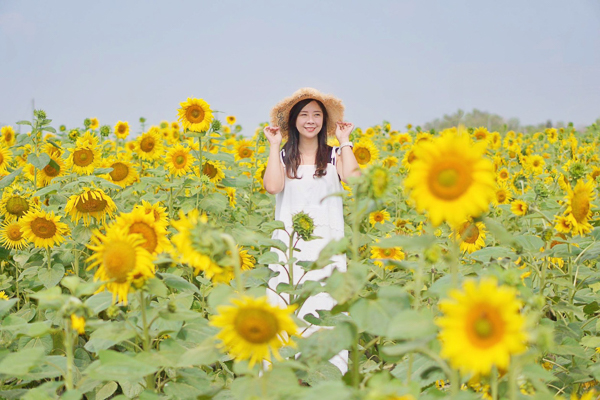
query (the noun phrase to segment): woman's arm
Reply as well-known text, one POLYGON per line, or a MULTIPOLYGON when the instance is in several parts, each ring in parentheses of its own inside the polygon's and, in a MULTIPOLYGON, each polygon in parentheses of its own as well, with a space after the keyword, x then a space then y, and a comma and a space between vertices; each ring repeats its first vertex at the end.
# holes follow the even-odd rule
MULTIPOLYGON (((348 183, 347 179, 352 176, 359 176, 361 175, 359 166, 352 149, 350 146, 345 146, 341 151, 341 155, 337 155, 336 169, 341 179, 344 183, 348 183)), ((349 141, 349 137, 354 127, 352 123, 337 122, 336 131, 336 136, 341 145, 342 144, 349 141)))
POLYGON ((266 191, 271 194, 276 194, 280 192, 284 189, 285 177, 284 167, 280 160, 280 146, 282 138, 279 127, 271 127, 267 126, 264 130, 265 135, 269 141, 270 147, 268 161, 263 180, 263 185, 266 191))

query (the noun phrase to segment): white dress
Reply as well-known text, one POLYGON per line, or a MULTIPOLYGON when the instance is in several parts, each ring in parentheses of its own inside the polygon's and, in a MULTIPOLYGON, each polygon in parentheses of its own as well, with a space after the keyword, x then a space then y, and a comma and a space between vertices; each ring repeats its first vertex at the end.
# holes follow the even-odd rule
MULTIPOLYGON (((340 239, 344 237, 343 201, 341 196, 333 196, 323 199, 329 194, 344 192, 335 165, 337 159, 334 147, 328 164, 326 176, 313 178, 316 169, 316 165, 299 165, 297 172, 298 179, 289 179, 286 174, 284 189, 276 195, 276 202, 275 219, 283 222, 287 231, 292 233, 292 215, 302 211, 312 217, 315 227, 313 235, 322 238, 306 242, 300 239, 295 247, 301 251, 294 251, 293 256, 300 261, 315 261, 323 247, 332 239, 340 239)), ((334 268, 344 272, 346 268, 346 259, 345 255, 332 256, 333 263, 321 269, 311 271, 306 273, 299 265, 294 265, 293 276, 294 284, 310 281, 322 280, 331 275, 334 268)), ((310 313, 318 318, 317 310, 331 310, 335 304, 335 300, 327 293, 320 293, 307 299, 297 314, 300 319, 310 313)), ((270 268, 275 271, 280 271, 280 274, 269 281, 269 287, 275 290, 279 283, 290 283, 286 267, 273 263, 270 268)), ((348 352, 344 350, 330 361, 340 369, 343 374, 347 371, 348 352)), ((271 290, 267 290, 268 297, 271 304, 282 306, 285 304, 282 298, 271 290)), ((273 234, 272 239, 279 239, 289 245, 289 236, 283 230, 276 230, 273 234)), ((308 336, 322 327, 312 325, 304 332, 303 336, 308 336)), ((280 262, 287 262, 287 257, 277 249, 271 249, 279 255, 280 262)), ((289 297, 286 293, 281 295, 289 302, 289 297)), ((283 164, 283 149, 280 155, 283 164)))

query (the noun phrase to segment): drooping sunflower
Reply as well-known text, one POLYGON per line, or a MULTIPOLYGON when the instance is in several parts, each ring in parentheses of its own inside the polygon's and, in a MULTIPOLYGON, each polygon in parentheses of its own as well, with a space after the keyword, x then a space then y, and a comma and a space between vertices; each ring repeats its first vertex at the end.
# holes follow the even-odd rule
POLYGON ((66 171, 65 164, 62 158, 54 156, 49 157, 54 161, 54 165, 50 163, 42 169, 37 171, 37 179, 38 185, 43 186, 49 185, 54 178, 65 175, 66 171))
POLYGON ((594 191, 594 182, 589 180, 585 183, 581 178, 572 190, 570 186, 567 189, 568 193, 565 199, 567 200, 567 208, 564 214, 570 221, 573 227, 572 231, 574 235, 582 235, 589 233, 594 227, 588 222, 592 215, 591 209, 595 206, 591 202, 596 198, 594 191))
POLYGON ((220 182, 225 176, 223 170, 223 166, 218 161, 214 160, 205 160, 202 170, 203 175, 207 176, 211 182, 216 183, 220 182))
POLYGON ((222 341, 221 347, 236 359, 235 361, 249 360, 250 367, 264 360, 271 362, 271 354, 278 360, 282 360, 278 350, 285 345, 295 346, 290 336, 297 335, 298 328, 291 317, 296 306, 288 306, 282 309, 269 304, 266 297, 256 298, 245 296, 240 299, 232 299, 233 305, 225 305, 217 307, 218 314, 211 318, 210 325, 221 328, 216 337, 222 341))
POLYGON ((516 291, 512 288, 504 286, 498 286, 496 280, 489 278, 484 278, 478 283, 472 280, 466 281, 461 290, 454 289, 450 293, 449 298, 439 301, 439 307, 444 315, 435 322, 441 329, 439 336, 442 346, 441 353, 442 357, 449 359, 452 366, 459 369, 464 373, 475 373, 488 374, 494 365, 501 369, 508 369, 511 355, 522 353, 526 348, 526 334, 524 328, 524 318, 520 313, 521 303, 516 296, 516 291))
POLYGON ((14 129, 10 126, 5 126, 1 128, 0 129, 0 144, 2 144, 8 147, 9 147, 14 145, 16 141, 16 137, 14 129))
POLYGON ((485 238, 486 236, 485 225, 481 222, 466 221, 453 230, 452 237, 458 241, 460 245, 460 250, 464 253, 472 253, 484 247, 485 247, 485 238))
POLYGON ((136 150, 139 156, 144 160, 155 160, 159 158, 163 155, 164 148, 162 136, 159 131, 157 127, 153 127, 148 130, 148 132, 144 133, 137 138, 136 145, 136 150))
POLYGON ((97 148, 89 145, 84 145, 82 146, 77 146, 69 155, 67 159, 67 167, 73 169, 71 170, 79 175, 91 175, 101 162, 101 155, 97 148))
POLYGON ((114 225, 108 228, 106 235, 97 230, 92 238, 92 243, 86 246, 94 253, 86 260, 89 264, 88 270, 98 267, 94 275, 94 280, 105 282, 98 291, 109 290, 113 295, 113 302, 123 302, 126 306, 128 293, 132 290, 132 283, 137 286, 141 285, 145 280, 153 277, 155 272, 152 255, 143 247, 144 240, 140 234, 130 234, 124 229, 114 225))
POLYGON ((523 216, 527 214, 528 210, 528 204, 525 202, 521 200, 516 200, 511 203, 511 212, 516 215, 519 216, 523 216))
POLYGON ((258 190, 264 189, 264 176, 266 171, 267 163, 265 162, 261 162, 259 159, 258 163, 258 167, 255 173, 254 174, 254 178, 257 182, 258 184, 258 188, 254 188, 258 190))
POLYGON ((191 154, 190 149, 179 144, 169 151, 166 157, 166 165, 171 175, 178 176, 187 175, 192 169, 193 164, 196 158, 191 154))
POLYGON ((229 201, 229 204, 231 208, 235 208, 237 203, 236 200, 236 189, 232 187, 225 187, 224 189, 229 201))
POLYGON ((204 132, 209 130, 213 117, 212 111, 209 104, 202 99, 192 98, 188 98, 186 102, 180 103, 180 109, 178 109, 178 119, 182 124, 185 129, 195 132, 204 132))
POLYGON ((27 245, 27 241, 23 235, 20 223, 15 221, 12 222, 6 221, 0 226, 0 244, 4 247, 8 249, 15 249, 19 250, 27 245))
POLYGON ((364 168, 371 164, 379 158, 379 151, 376 147, 371 140, 365 138, 356 143, 353 148, 353 152, 355 156, 360 168, 364 168))
POLYGON ((158 254, 169 248, 169 241, 167 238, 167 232, 164 224, 157 223, 154 218, 154 214, 146 213, 143 207, 135 207, 132 212, 120 214, 115 221, 114 225, 124 228, 130 234, 140 234, 144 239, 143 247, 150 253, 154 255, 158 254))
POLYGON ((236 142, 234 149, 234 158, 236 162, 246 159, 252 158, 254 151, 252 148, 253 144, 248 140, 244 139, 240 139, 240 140, 236 142))
POLYGON ((389 212, 386 211, 388 210, 376 210, 378 211, 371 212, 369 215, 369 221, 371 225, 371 226, 375 226, 378 223, 383 224, 387 221, 389 221, 391 217, 390 216, 389 212))
POLYGON ((117 208, 111 197, 107 195, 102 189, 93 189, 85 188, 81 193, 70 196, 65 208, 65 214, 70 215, 73 222, 77 222, 83 219, 84 226, 89 226, 93 219, 99 223, 104 224, 107 216, 112 218, 117 208))
POLYGON ((252 255, 248 254, 248 250, 240 246, 237 246, 239 257, 241 269, 244 271, 248 271, 249 270, 254 269, 256 261, 254 257, 252 255))
POLYGON ((24 216, 29 211, 37 207, 30 194, 22 189, 20 186, 14 185, 4 189, 0 202, 0 215, 4 217, 5 221, 15 221, 24 216))
POLYGON ((126 139, 129 134, 130 129, 129 126, 128 122, 118 121, 114 128, 114 131, 117 138, 122 139, 126 139))
POLYGON ((12 160, 12 152, 6 147, 1 142, 0 144, 0 174, 3 174, 7 172, 7 168, 11 162, 12 160))
POLYGON ((62 218, 52 212, 49 213, 43 210, 31 210, 20 219, 21 231, 24 237, 36 247, 40 248, 42 247, 46 248, 53 247, 65 241, 65 236, 70 235, 70 231, 67 225, 59 220, 62 218))
POLYGON ((469 135, 457 133, 449 133, 437 139, 423 143, 415 147, 417 158, 412 164, 408 175, 404 182, 405 186, 410 192, 410 198, 414 201, 419 212, 427 211, 431 222, 436 226, 447 220, 451 225, 459 224, 470 217, 475 217, 486 211, 495 194, 495 177, 492 163, 483 156, 486 150, 486 144, 481 142, 472 144, 469 135))
POLYGON ((130 162, 122 158, 111 158, 103 165, 108 168, 112 168, 113 170, 104 176, 104 178, 124 188, 138 181, 139 179, 139 175, 137 171, 130 162))

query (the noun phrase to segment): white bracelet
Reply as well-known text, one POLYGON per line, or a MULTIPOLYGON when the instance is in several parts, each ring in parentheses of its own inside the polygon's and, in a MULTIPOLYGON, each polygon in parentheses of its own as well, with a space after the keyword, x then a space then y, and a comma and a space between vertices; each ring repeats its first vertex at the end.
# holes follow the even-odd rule
POLYGON ((338 155, 341 155, 341 151, 343 147, 347 147, 348 146, 352 148, 353 148, 353 143, 351 142, 344 142, 338 147, 337 152, 338 155))

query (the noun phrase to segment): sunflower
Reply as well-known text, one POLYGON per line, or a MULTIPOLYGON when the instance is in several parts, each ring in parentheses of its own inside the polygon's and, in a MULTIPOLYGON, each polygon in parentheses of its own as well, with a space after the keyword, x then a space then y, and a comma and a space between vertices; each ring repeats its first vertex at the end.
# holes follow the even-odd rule
POLYGON ((137 138, 136 145, 135 149, 140 157, 144 160, 155 160, 163 156, 164 145, 163 144, 163 140, 158 128, 153 127, 148 130, 148 132, 144 133, 137 138))
POLYGON ((52 163, 50 163, 42 169, 37 171, 37 181, 39 185, 44 186, 49 185, 54 178, 59 177, 65 175, 65 164, 62 158, 54 156, 50 156, 51 160, 55 161, 53 166, 52 163))
POLYGON ((3 174, 7 172, 7 168, 12 161, 12 152, 6 147, 5 147, 3 143, 0 143, 0 174, 3 174))
POLYGON ((166 207, 162 207, 159 202, 152 204, 145 200, 142 200, 142 205, 137 205, 133 208, 143 208, 146 214, 153 214, 155 223, 161 224, 166 227, 169 223, 169 219, 166 211, 166 207))
POLYGON ((98 119, 94 117, 95 118, 90 118, 90 124, 89 126, 91 130, 95 130, 98 129, 99 125, 99 123, 98 119))
POLYGON ((410 170, 412 164, 417 158, 415 150, 415 147, 412 147, 405 152, 402 160, 402 164, 405 169, 410 170))
POLYGON ((481 222, 466 221, 457 227, 454 231, 452 235, 460 244, 460 250, 464 253, 472 253, 484 247, 485 247, 485 238, 486 236, 485 225, 481 222))
POLYGON ((391 168, 398 165, 399 164, 399 160, 397 157, 393 156, 388 156, 382 161, 382 165, 386 167, 387 168, 391 168))
POLYGON ((472 144, 468 135, 451 133, 434 140, 416 146, 417 159, 412 163, 410 171, 405 181, 405 186, 410 190, 410 198, 414 201, 419 212, 427 211, 432 223, 436 226, 446 220, 452 224, 458 224, 471 217, 475 217, 486 211, 494 197, 495 189, 494 171, 491 162, 482 157, 486 150, 485 143, 480 142, 472 144))
POLYGON ((166 157, 166 165, 171 175, 178 176, 186 175, 192 170, 192 166, 196 158, 190 154, 190 149, 180 144, 179 143, 176 147, 169 151, 166 157))
POLYGON ((513 197, 508 185, 504 184, 499 184, 496 189, 494 203, 494 205, 505 204, 509 204, 513 197))
POLYGON ((234 155, 235 161, 239 161, 247 158, 251 158, 255 152, 251 149, 252 144, 249 140, 241 139, 235 144, 234 151, 234 155))
POLYGON ((90 175, 94 172, 95 168, 99 166, 101 162, 101 155, 95 146, 84 145, 82 146, 77 146, 70 154, 66 161, 67 167, 73 169, 71 170, 79 175, 90 175))
POLYGON ((229 201, 230 206, 231 208, 235 208, 237 203, 236 202, 236 189, 232 187, 225 187, 224 189, 229 201))
POLYGON ((105 282, 98 291, 109 290, 113 295, 113 303, 122 301, 126 306, 127 298, 132 283, 139 285, 147 279, 154 277, 155 272, 152 255, 143 247, 144 243, 143 237, 138 234, 130 234, 124 229, 117 226, 110 226, 105 235, 97 230, 92 238, 92 243, 86 246, 94 252, 86 261, 90 263, 88 270, 98 267, 94 275, 94 280, 105 282))
POLYGON ((211 123, 213 119, 213 115, 209 104, 202 99, 188 98, 186 102, 179 103, 181 107, 178 111, 178 119, 186 130, 197 132, 205 132, 209 130, 211 123))
POLYGON ((236 117, 234 116, 228 116, 227 115, 226 120, 229 125, 234 125, 236 122, 236 117))
POLYGON ((167 238, 167 231, 165 225, 155 221, 153 214, 148 213, 141 207, 135 207, 131 213, 121 213, 113 224, 120 227, 130 234, 139 234, 143 237, 144 241, 142 245, 148 252, 154 255, 158 254, 169 248, 169 241, 167 238))
POLYGON ((264 360, 271 363, 271 354, 278 360, 282 360, 278 349, 284 345, 296 345, 291 341, 290 336, 297 335, 297 327, 291 316, 296 307, 288 306, 283 309, 269 304, 267 297, 255 298, 244 296, 240 299, 232 299, 233 305, 225 305, 216 307, 218 314, 211 318, 210 325, 223 329, 215 336, 223 342, 219 345, 235 358, 235 361, 249 360, 250 367, 264 360))
POLYGON ((379 151, 372 141, 368 139, 362 139, 353 146, 353 152, 355 156, 360 168, 363 168, 371 164, 379 158, 379 151))
POLYGON ((595 200, 594 187, 594 183, 590 180, 585 183, 581 178, 573 189, 569 187, 567 188, 568 194, 566 197, 567 203, 567 208, 564 214, 570 221, 573 227, 572 231, 574 235, 582 235, 589 233, 593 228, 589 221, 592 215, 591 208, 595 207, 590 203, 595 200))
POLYGON ((555 219, 556 223, 555 228, 558 232, 563 233, 569 233, 573 230, 573 225, 571 221, 568 217, 562 216, 555 216, 555 219))
POLYGON ((259 160, 256 162, 258 163, 258 167, 254 174, 254 178, 258 183, 259 189, 264 189, 264 176, 266 171, 267 163, 268 162, 263 162, 259 160))
MULTIPOLYGON (((371 247, 371 256, 370 258, 374 260, 374 264, 381 268, 385 267, 382 260, 387 260, 400 261, 404 260, 406 256, 401 247, 382 248, 375 245, 371 247)), ((394 268, 392 264, 387 264, 384 269, 390 270, 394 268)))
POLYGON ((137 171, 129 161, 122 159, 112 158, 105 163, 105 167, 114 169, 106 175, 103 175, 105 179, 124 188, 138 181, 139 180, 139 176, 137 171))
POLYGON ((537 175, 543 173, 545 164, 544 158, 540 155, 533 155, 533 156, 527 158, 527 169, 531 170, 533 173, 537 175))
POLYGON ((441 329, 439 336, 442 346, 441 353, 442 357, 449 359, 452 366, 459 369, 464 373, 475 373, 488 374, 494 365, 501 369, 508 369, 511 355, 521 353, 526 349, 526 334, 524 330, 524 319, 519 311, 522 304, 516 297, 516 291, 512 288, 504 286, 498 286, 495 280, 490 278, 481 279, 478 285, 473 279, 466 281, 461 290, 454 289, 450 293, 449 298, 439 301, 439 307, 443 314, 436 322, 441 329))
POLYGON ((56 215, 52 212, 48 213, 43 210, 31 210, 20 219, 21 231, 24 237, 36 247, 44 247, 46 248, 53 247, 65 241, 64 236, 70 235, 70 231, 67 225, 60 221, 60 216, 56 215))
POLYGON ((480 141, 485 141, 487 140, 489 135, 489 131, 484 127, 480 127, 474 130, 472 135, 475 140, 480 141))
POLYGON ((0 292, 0 300, 9 300, 9 298, 3 290, 1 291, 0 292))
POLYGON ((104 224, 107 216, 112 218, 117 208, 111 197, 106 195, 102 189, 91 189, 85 188, 82 193, 71 196, 68 201, 64 209, 65 213, 71 215, 71 221, 76 222, 83 219, 84 226, 89 226, 93 218, 99 223, 104 224))
POLYGON ((122 139, 126 139, 129 134, 130 130, 128 122, 126 122, 118 121, 114 128, 114 131, 117 138, 122 139))
POLYGON ((210 160, 205 160, 202 170, 203 175, 207 176, 211 182, 216 183, 220 182, 225 176, 222 165, 218 161, 210 160))
POLYGON ((528 207, 527 203, 521 200, 516 200, 511 203, 511 209, 512 213, 518 216, 522 216, 526 215, 528 211, 528 207))
POLYGON ((255 268, 255 265, 256 261, 254 257, 252 255, 248 254, 248 250, 244 249, 243 247, 237 246, 238 251, 239 255, 240 264, 241 268, 243 271, 247 271, 255 268))
POLYGON ((385 210, 379 210, 377 211, 371 212, 369 215, 369 221, 372 226, 374 226, 378 223, 383 224, 385 224, 385 222, 390 220, 390 213, 385 210))
POLYGON ((27 241, 23 235, 20 223, 15 221, 13 222, 5 221, 0 227, 0 244, 4 247, 8 249, 15 249, 19 250, 27 245, 27 241))
POLYGON ((6 221, 16 221, 32 209, 37 207, 29 193, 23 191, 21 187, 13 185, 5 189, 4 190, 0 199, 0 215, 3 216, 6 221))
POLYGON ((80 335, 86 334, 85 333, 85 323, 86 321, 84 317, 78 316, 75 314, 71 314, 70 318, 71 320, 71 328, 75 331, 80 335))
POLYGON ((503 168, 499 170, 497 174, 497 180, 500 181, 504 182, 508 180, 510 177, 510 175, 507 169, 505 168, 503 168))
POLYGON ((0 129, 0 143, 8 147, 12 146, 15 144, 16 138, 15 132, 12 126, 5 126, 0 129))

